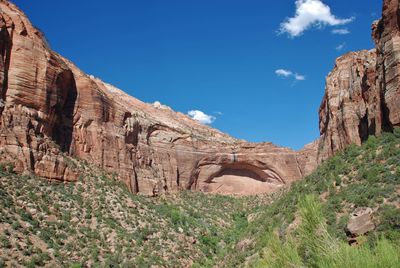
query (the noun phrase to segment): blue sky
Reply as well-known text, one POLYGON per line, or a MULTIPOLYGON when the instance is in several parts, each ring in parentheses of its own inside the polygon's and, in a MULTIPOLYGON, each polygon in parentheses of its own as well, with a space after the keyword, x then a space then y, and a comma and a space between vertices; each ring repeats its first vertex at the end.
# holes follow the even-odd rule
POLYGON ((71 60, 84 71, 118 87, 137 98, 147 102, 159 101, 183 113, 196 109, 216 118, 211 125, 235 137, 255 142, 270 141, 276 144, 297 149, 319 137, 318 122, 318 110, 324 91, 325 76, 333 69, 335 58, 348 51, 373 48, 371 37, 371 23, 380 17, 382 0, 349 0, 345 1, 323 0, 299 0, 296 7, 295 0, 270 1, 266 0, 128 0, 103 1, 99 0, 39 1, 13 0, 46 35, 53 49, 71 60), (308 22, 325 22, 304 30, 308 22), (326 7, 330 7, 330 13, 326 13, 326 7), (286 28, 281 27, 285 21, 286 28))

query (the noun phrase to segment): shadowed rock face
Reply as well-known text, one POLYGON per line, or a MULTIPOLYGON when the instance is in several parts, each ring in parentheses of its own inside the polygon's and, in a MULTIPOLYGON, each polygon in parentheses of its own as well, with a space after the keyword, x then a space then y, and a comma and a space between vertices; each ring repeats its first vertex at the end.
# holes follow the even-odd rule
POLYGON ((81 158, 114 173, 134 192, 152 195, 167 191, 177 191, 183 189, 201 190, 213 192, 217 190, 205 186, 221 180, 227 185, 223 193, 251 194, 260 192, 259 187, 252 187, 254 182, 261 183, 264 187, 261 192, 267 192, 298 179, 316 168, 316 145, 311 145, 299 152, 275 146, 269 143, 253 144, 238 140, 216 130, 200 124, 180 113, 176 113, 166 106, 146 104, 126 94, 120 90, 80 71, 75 65, 51 50, 40 31, 34 28, 24 14, 14 5, 6 1, 0 1, 0 148, 0 160, 16 162, 17 171, 28 171, 49 179, 75 181, 79 175, 67 160, 65 154, 81 158))
POLYGON ((12 46, 12 38, 9 31, 7 21, 10 19, 4 16, 0 20, 0 40, 2 41, 0 44, 0 116, 4 108, 4 104, 6 95, 6 91, 8 87, 8 73, 10 61, 10 53, 12 46))
POLYGON ((360 144, 367 139, 369 135, 376 135, 384 131, 392 131, 393 127, 400 126, 400 11, 399 0, 384 0, 383 7, 382 19, 374 23, 372 27, 372 35, 376 45, 376 49, 368 51, 352 52, 338 58, 334 69, 328 76, 326 80, 326 91, 319 111, 321 137, 319 142, 318 157, 319 162, 323 161, 336 152, 353 143, 360 144))

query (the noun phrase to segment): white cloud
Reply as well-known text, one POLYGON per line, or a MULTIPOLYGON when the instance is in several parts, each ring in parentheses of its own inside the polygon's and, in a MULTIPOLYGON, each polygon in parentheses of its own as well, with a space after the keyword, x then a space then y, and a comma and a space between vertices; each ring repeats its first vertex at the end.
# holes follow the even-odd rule
POLYGON ((350 31, 348 29, 344 28, 342 29, 335 29, 331 31, 333 34, 337 34, 342 35, 350 34, 350 31))
POLYGON ((288 18, 280 24, 280 33, 287 33, 291 37, 297 37, 303 34, 303 32, 310 28, 314 26, 321 27, 326 25, 333 26, 343 25, 351 22, 354 18, 341 19, 332 14, 329 6, 325 4, 320 0, 298 0, 295 2, 296 6, 296 13, 294 17, 288 18))
POLYGON ((188 114, 192 119, 197 121, 203 124, 212 124, 216 119, 216 117, 209 115, 208 115, 201 111, 197 110, 192 110, 188 112, 188 114))
POLYGON ((302 81, 306 80, 306 78, 305 76, 294 72, 290 70, 283 69, 279 69, 275 71, 275 74, 279 77, 287 79, 288 78, 293 78, 298 81, 302 81))
POLYGON ((306 80, 305 76, 303 75, 295 74, 295 79, 299 81, 303 81, 306 80))
POLYGON ((336 50, 339 51, 343 50, 345 48, 346 44, 345 42, 341 44, 336 47, 336 50))
POLYGON ((287 78, 288 77, 294 74, 291 71, 283 69, 279 69, 274 72, 278 75, 278 76, 287 78))

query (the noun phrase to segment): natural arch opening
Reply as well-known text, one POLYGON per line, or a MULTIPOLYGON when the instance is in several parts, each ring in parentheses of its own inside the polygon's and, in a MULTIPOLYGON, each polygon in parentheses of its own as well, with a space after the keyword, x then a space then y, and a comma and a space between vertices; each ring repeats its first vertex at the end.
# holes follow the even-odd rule
POLYGON ((252 165, 236 163, 224 166, 216 173, 211 176, 206 182, 206 184, 203 189, 207 192, 222 194, 226 194, 241 195, 245 196, 273 192, 284 185, 284 182, 277 173, 269 169, 264 170, 258 167, 252 165))

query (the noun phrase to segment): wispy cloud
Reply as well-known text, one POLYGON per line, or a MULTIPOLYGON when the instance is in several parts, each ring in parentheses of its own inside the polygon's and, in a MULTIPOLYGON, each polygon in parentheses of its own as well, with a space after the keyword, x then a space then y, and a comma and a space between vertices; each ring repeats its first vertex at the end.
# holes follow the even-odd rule
POLYGON ((216 117, 209 115, 208 115, 201 111, 197 110, 192 110, 188 112, 188 114, 192 119, 197 121, 203 124, 212 124, 216 119, 216 117))
POLYGON ((288 70, 283 69, 279 69, 275 71, 276 74, 281 77, 285 77, 285 78, 289 77, 293 75, 293 72, 288 70))
POLYGON ((303 75, 297 73, 290 70, 284 69, 277 69, 275 72, 275 74, 279 77, 286 79, 289 78, 293 78, 298 81, 302 81, 306 80, 306 77, 303 75))
POLYGON ((346 28, 342 28, 344 29, 335 29, 331 31, 333 34, 344 35, 350 34, 350 31, 346 28))
POLYGON ((325 4, 320 0, 298 0, 295 2, 296 8, 295 16, 287 19, 281 23, 280 28, 280 33, 287 33, 291 38, 297 37, 301 35, 310 28, 314 27, 331 26, 335 26, 347 24, 353 21, 354 18, 341 19, 332 14, 329 6, 325 4))
POLYGON ((344 41, 343 43, 337 46, 336 49, 337 51, 341 51, 346 47, 346 43, 344 41))

